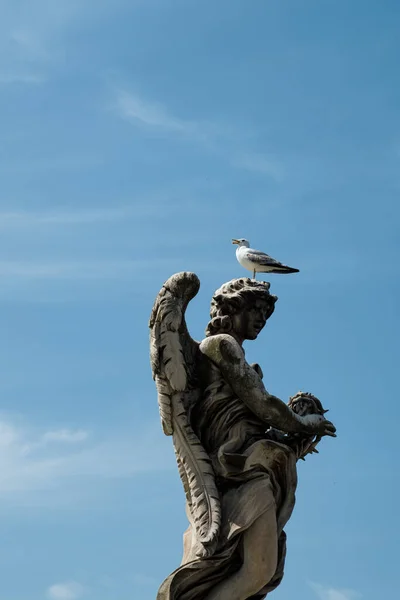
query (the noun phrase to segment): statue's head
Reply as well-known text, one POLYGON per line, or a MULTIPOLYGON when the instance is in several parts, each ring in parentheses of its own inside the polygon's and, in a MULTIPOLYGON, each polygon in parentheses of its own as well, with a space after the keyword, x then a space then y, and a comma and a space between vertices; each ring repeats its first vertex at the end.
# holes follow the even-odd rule
POLYGON ((252 340, 256 338, 273 312, 277 298, 269 293, 270 283, 258 281, 247 278, 239 278, 224 284, 216 291, 212 299, 210 314, 211 319, 206 329, 207 336, 223 333, 234 333, 241 340, 252 340))

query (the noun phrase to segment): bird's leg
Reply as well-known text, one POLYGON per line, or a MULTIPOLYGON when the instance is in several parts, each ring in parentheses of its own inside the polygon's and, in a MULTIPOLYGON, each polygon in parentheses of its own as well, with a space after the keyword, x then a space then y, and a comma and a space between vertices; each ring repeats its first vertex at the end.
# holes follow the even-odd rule
POLYGON ((256 272, 254 268, 253 273, 253 279, 256 279, 256 272))

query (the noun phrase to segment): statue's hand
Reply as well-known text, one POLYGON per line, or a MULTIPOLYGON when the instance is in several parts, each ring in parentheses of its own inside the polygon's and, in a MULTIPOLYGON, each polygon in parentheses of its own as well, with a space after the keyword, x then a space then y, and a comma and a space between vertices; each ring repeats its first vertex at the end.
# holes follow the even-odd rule
POLYGON ((313 435, 326 436, 336 437, 336 429, 332 422, 325 419, 322 415, 316 414, 310 414, 312 415, 307 415, 300 418, 305 427, 305 432, 313 435))

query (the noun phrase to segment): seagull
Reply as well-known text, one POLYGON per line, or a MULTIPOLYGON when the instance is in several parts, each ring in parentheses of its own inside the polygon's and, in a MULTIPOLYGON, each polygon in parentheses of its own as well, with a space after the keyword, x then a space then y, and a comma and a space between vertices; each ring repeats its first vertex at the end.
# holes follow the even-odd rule
POLYGON ((248 240, 242 238, 240 239, 232 239, 232 243, 238 246, 236 250, 236 256, 239 263, 248 270, 253 272, 253 278, 256 279, 256 272, 271 273, 281 273, 283 274, 299 272, 299 270, 280 263, 265 253, 251 248, 248 240))

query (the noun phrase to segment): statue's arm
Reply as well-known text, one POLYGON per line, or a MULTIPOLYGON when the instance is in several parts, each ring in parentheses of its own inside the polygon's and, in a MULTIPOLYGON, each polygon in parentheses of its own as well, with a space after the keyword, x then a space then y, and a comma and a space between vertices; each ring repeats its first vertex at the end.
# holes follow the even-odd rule
POLYGON ((259 375, 246 361, 242 349, 233 337, 225 334, 221 334, 206 338, 200 345, 200 351, 212 361, 220 370, 223 376, 237 396, 241 399, 256 416, 271 426, 284 432, 303 433, 335 436, 335 427, 328 421, 318 415, 311 415, 304 417, 298 415, 281 400, 267 392, 259 375))

